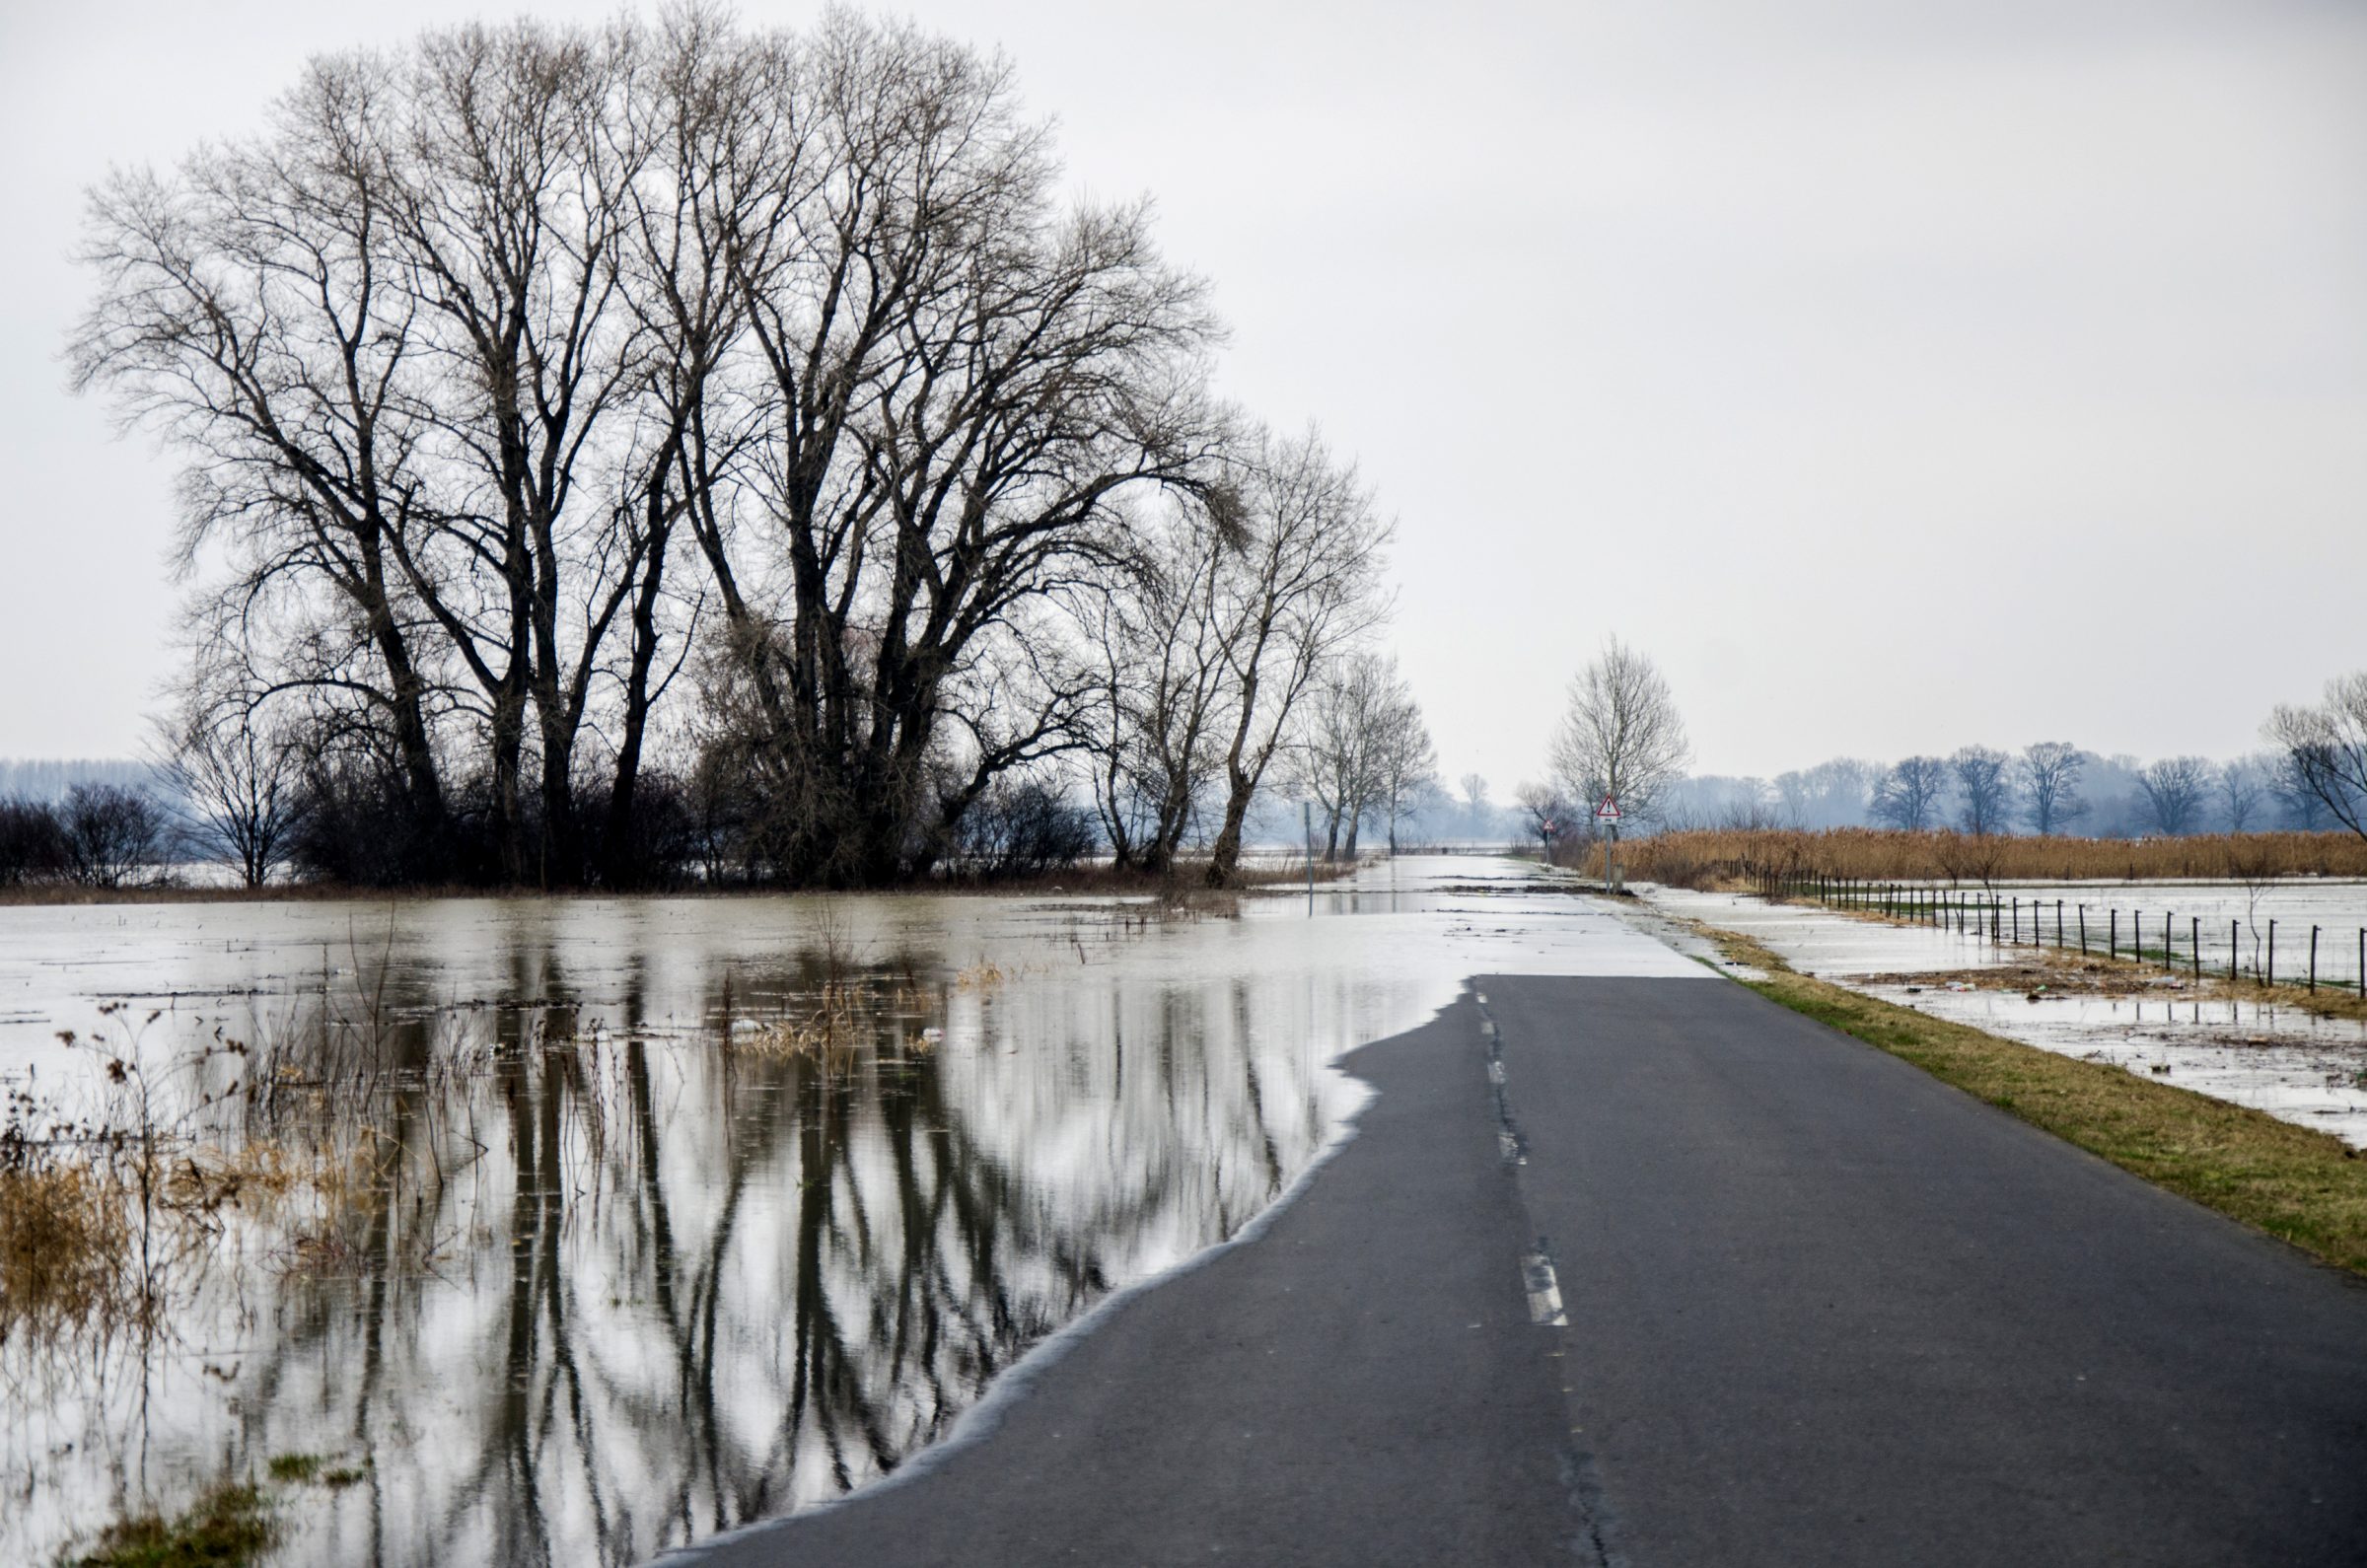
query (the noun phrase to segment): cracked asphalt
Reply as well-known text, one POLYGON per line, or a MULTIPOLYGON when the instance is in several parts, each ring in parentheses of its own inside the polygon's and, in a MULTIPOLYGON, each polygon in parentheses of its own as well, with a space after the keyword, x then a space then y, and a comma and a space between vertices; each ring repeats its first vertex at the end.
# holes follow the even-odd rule
POLYGON ((1428 1026, 1352 1053, 1346 1066, 1379 1090, 1356 1133, 1257 1238, 1126 1299, 997 1405, 993 1429, 845 1502, 677 1554, 678 1560, 742 1568, 919 1564, 1625 1564, 1629 1565, 2348 1564, 2367 1562, 2367 1286, 2141 1181, 1738 986, 1710 979, 1483 978, 1428 1026))

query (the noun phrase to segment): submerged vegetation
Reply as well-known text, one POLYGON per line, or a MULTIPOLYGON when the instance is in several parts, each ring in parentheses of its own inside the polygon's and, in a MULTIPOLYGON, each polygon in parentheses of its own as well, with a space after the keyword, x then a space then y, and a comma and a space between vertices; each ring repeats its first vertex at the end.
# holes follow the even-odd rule
POLYGON ((261 1491, 250 1482, 220 1484, 201 1495, 187 1510, 170 1520, 152 1511, 107 1527, 91 1551, 67 1559, 70 1568, 240 1568, 254 1561, 276 1539, 276 1523, 261 1491))

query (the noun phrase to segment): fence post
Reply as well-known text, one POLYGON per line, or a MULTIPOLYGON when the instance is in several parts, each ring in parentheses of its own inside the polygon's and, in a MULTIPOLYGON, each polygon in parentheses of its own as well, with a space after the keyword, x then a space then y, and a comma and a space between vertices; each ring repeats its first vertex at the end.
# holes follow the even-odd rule
POLYGON ((2165 911, 2165 966, 2167 972, 2175 972, 2175 960, 2173 930, 2173 914, 2165 911))
POLYGON ((2077 919, 2080 948, 2084 958, 2088 951, 2088 941, 2085 926, 2085 906, 2083 902, 2077 906, 2077 919))
POLYGON ((2116 945, 2117 913, 2115 909, 2110 912, 2110 923, 2108 933, 2108 958, 2117 959, 2116 945))
POLYGON ((2231 919, 2230 984, 2234 985, 2239 978, 2240 939, 2241 922, 2231 919))
POLYGON ((2317 958, 2320 927, 2313 925, 2311 935, 2309 966, 2308 989, 2314 993, 2317 988, 2317 958))
POLYGON ((2063 909, 2063 900, 2058 898, 2055 903, 2057 946, 2058 953, 2064 946, 2063 909))
POLYGON ((2198 982, 2200 973, 2199 917, 2190 917, 2190 949, 2193 976, 2198 982))
POLYGON ((2273 986, 2276 922, 2272 917, 2268 924, 2266 958, 2266 971, 2262 981, 2264 986, 2273 986))

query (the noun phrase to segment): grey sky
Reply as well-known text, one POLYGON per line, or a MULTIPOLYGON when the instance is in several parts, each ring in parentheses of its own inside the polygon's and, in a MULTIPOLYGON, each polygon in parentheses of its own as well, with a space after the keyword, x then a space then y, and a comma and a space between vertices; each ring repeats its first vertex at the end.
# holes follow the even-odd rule
MULTIPOLYGON (((1399 519, 1397 649, 1427 710, 1448 775, 1538 776, 1567 676, 1614 630, 1660 660, 1689 718, 1702 770, 1770 773, 1823 758, 2056 739, 2144 753, 2248 749, 2266 711, 2367 657, 2367 8, 2281 0, 1608 5, 1110 7, 1050 0, 895 7, 1015 57, 1031 105, 1058 116, 1073 178, 1098 195, 1154 194, 1169 253, 1208 274, 1234 330, 1225 390, 1285 426, 1312 418, 1361 462, 1399 519)), ((424 22, 513 12, 452 0, 346 6, 101 2, 0 12, 0 130, 7 148, 0 239, 0 755, 126 754, 170 660, 172 463, 64 392, 55 354, 87 285, 71 263, 81 189, 113 162, 172 162, 199 139, 245 131, 311 51, 403 38, 424 22)), ((804 21, 812 7, 748 4, 750 19, 804 21)), ((611 5, 544 4, 540 15, 602 17, 611 5)))

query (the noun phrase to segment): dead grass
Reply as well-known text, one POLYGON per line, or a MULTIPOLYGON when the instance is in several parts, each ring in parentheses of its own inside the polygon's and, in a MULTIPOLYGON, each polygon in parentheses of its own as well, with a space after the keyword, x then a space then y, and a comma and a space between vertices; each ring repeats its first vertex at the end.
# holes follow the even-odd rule
POLYGON ((1911 1063, 1931 1075, 2163 1187, 2294 1245, 2331 1264, 2367 1276, 2367 1160, 2332 1136, 2106 1065, 2044 1051, 1797 973, 1765 946, 1732 933, 1711 930, 1731 960, 1764 970, 1766 979, 1748 983, 1762 995, 1911 1063))
POLYGON ((2354 992, 2324 986, 2314 992, 2303 986, 2263 986, 2247 979, 2229 980, 2224 972, 2206 968, 2198 978, 2185 965, 2171 971, 2158 962, 2146 963, 2049 949, 2033 951, 2011 963, 1956 970, 1904 972, 1865 976, 1860 983, 1935 989, 1957 984, 1979 990, 2048 995, 2255 1004, 2338 1019, 2367 1021, 2367 1004, 2354 992))
POLYGON ((2251 876, 2367 877, 2367 840, 2346 832, 2223 834, 2130 840, 2010 836, 1975 838, 1956 832, 1848 828, 1818 831, 1738 828, 1689 830, 1634 840, 1622 846, 1621 856, 1631 878, 1688 887, 1751 885, 1768 877, 1817 875, 1865 881, 2143 881, 2173 879, 2235 881, 2251 876))
POLYGON ((45 1338, 112 1321, 130 1309, 134 1291, 122 1263, 130 1243, 126 1195, 86 1164, 42 1164, 0 1169, 0 1342, 23 1335, 45 1338))

